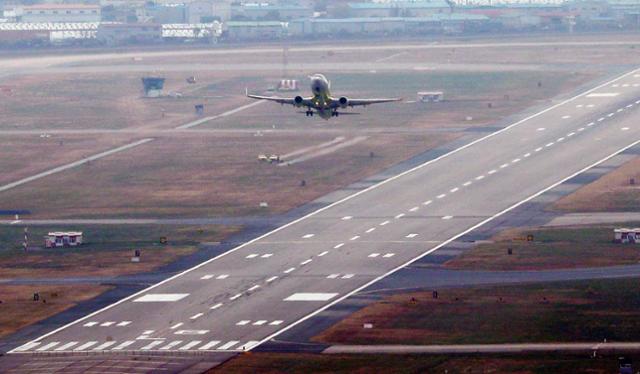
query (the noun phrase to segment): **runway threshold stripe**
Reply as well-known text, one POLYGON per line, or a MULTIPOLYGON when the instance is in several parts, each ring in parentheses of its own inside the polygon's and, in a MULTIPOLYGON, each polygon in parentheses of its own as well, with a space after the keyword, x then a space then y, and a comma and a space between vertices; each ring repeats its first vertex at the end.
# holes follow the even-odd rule
POLYGON ((196 341, 192 341, 179 348, 179 350, 188 350, 196 346, 202 342, 198 340, 194 340, 196 341))
POLYGON ((69 342, 55 349, 55 351, 63 351, 68 349, 78 344, 80 342, 74 341, 70 342, 69 342))
POLYGON ((219 344, 221 342, 219 341, 209 341, 211 342, 207 343, 199 348, 199 350, 206 350, 211 348, 219 344))
POLYGON ((217 350, 226 350, 231 349, 231 348, 239 343, 239 341, 230 341, 217 348, 217 350))
POLYGON ((136 342, 133 340, 128 340, 130 341, 126 341, 115 347, 111 350, 121 350, 131 345, 136 342))
POLYGON ((29 342, 15 349, 16 352, 20 352, 29 350, 36 347, 42 343, 40 342, 29 342))
POLYGON ((89 348, 94 345, 99 343, 97 342, 99 341, 90 341, 86 343, 79 346, 74 349, 74 351, 82 351, 89 348))
POLYGON ((61 342, 51 342, 35 350, 38 351, 45 351, 49 349, 54 347, 60 343, 61 342))
POLYGON ((117 343, 115 342, 117 341, 108 341, 98 346, 93 349, 95 351, 100 351, 105 349, 117 343))

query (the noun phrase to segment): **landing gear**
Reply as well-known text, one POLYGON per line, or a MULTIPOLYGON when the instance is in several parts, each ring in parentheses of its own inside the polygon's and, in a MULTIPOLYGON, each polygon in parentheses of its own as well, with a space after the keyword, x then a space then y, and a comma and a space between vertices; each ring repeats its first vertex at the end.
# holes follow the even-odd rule
POLYGON ((307 110, 309 111, 305 111, 307 112, 305 113, 307 117, 312 117, 314 114, 315 113, 311 110, 307 110))

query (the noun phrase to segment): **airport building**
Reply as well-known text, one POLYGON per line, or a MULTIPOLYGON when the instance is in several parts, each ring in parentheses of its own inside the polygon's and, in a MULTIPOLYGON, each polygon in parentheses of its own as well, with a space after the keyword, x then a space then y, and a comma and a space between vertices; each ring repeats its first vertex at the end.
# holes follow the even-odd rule
POLYGON ((101 22, 101 7, 96 5, 76 4, 39 4, 35 5, 18 7, 15 10, 17 19, 21 22, 30 23, 59 23, 82 22, 101 22))
POLYGON ((49 232, 47 236, 44 237, 45 243, 45 247, 48 248, 73 247, 81 245, 83 242, 83 232, 49 232))
POLYGON ((288 20, 309 17, 313 16, 313 9, 304 6, 296 5, 277 5, 266 3, 246 3, 231 7, 231 18, 235 20, 263 20, 267 21, 284 20, 288 20))
POLYGON ((223 34, 227 40, 261 40, 280 39, 286 35, 286 23, 275 21, 230 21, 223 24, 223 34))

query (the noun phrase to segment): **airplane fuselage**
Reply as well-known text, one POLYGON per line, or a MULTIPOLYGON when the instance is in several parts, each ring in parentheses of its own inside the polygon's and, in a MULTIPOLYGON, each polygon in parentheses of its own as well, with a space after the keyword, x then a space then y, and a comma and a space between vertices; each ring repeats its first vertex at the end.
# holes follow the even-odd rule
POLYGON ((329 119, 334 115, 335 109, 332 108, 331 104, 333 100, 330 94, 330 82, 321 74, 316 74, 310 77, 311 81, 310 87, 313 95, 312 101, 313 105, 312 109, 310 106, 309 110, 315 109, 319 116, 324 119, 329 119))

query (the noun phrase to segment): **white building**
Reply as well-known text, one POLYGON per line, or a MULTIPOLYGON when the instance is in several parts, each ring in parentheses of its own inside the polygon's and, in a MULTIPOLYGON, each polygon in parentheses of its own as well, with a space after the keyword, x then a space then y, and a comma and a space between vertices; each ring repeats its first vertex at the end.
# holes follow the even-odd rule
POLYGON ((97 5, 73 4, 37 4, 39 5, 23 6, 16 9, 16 15, 20 22, 33 23, 47 23, 70 22, 101 22, 101 8, 97 5))
POLYGON ((45 236, 45 248, 70 247, 74 247, 83 244, 83 232, 49 232, 47 236, 45 236))

